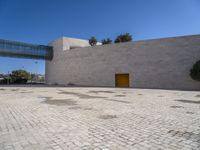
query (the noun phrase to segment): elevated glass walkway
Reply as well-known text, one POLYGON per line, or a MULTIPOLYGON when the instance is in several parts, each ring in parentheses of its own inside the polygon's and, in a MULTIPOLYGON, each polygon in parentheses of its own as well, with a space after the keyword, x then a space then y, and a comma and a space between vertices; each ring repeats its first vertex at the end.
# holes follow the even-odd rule
POLYGON ((53 47, 41 45, 29 44, 21 42, 12 41, 6 40, 1 40, 0 38, 0 56, 12 57, 23 58, 36 59, 51 60, 53 57, 53 47))

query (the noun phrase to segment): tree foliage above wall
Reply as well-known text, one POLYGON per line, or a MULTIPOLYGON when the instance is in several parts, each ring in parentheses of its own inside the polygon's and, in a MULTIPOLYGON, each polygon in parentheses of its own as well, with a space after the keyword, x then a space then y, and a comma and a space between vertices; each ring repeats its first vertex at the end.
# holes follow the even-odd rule
POLYGON ((89 40, 89 44, 92 46, 95 46, 97 43, 97 39, 95 37, 91 37, 89 40))
POLYGON ((193 66, 193 67, 190 71, 190 75, 192 78, 193 79, 199 81, 200 81, 200 61, 197 61, 193 66))
POLYGON ((116 39, 115 38, 115 43, 129 42, 132 41, 132 37, 129 33, 125 33, 125 34, 118 35, 116 39))
POLYGON ((105 39, 102 40, 102 45, 111 44, 112 42, 113 41, 109 38, 105 39))

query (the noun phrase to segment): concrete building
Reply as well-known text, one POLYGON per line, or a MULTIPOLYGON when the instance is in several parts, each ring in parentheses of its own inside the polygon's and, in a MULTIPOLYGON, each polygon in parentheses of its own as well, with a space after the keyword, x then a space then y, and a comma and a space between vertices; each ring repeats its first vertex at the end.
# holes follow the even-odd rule
POLYGON ((194 90, 200 90, 200 83, 191 79, 190 74, 190 70, 196 61, 200 60, 200 35, 195 35, 193 36, 189 36, 169 38, 123 43, 118 44, 102 45, 91 47, 89 46, 88 41, 63 37, 48 44, 53 47, 54 54, 52 61, 46 61, 46 83, 51 84, 84 86, 123 87, 148 88, 173 89, 194 90))

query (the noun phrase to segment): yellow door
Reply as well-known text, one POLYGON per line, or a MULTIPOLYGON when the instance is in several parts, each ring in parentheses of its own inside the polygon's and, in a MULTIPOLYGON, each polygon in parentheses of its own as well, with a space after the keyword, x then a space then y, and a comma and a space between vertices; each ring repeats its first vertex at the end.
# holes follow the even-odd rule
POLYGON ((129 74, 116 74, 115 77, 115 83, 116 87, 129 87, 129 74))

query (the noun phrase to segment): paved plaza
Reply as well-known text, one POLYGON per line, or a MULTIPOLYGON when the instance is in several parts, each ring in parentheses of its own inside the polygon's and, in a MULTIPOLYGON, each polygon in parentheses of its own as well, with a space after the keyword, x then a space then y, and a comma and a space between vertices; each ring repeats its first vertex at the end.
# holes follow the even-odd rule
POLYGON ((141 89, 96 88, 38 87, 0 87, 0 150, 116 150, 153 149, 176 150, 183 149, 188 150, 192 149, 196 150, 200 150, 200 92, 184 91, 155 90, 141 89))

